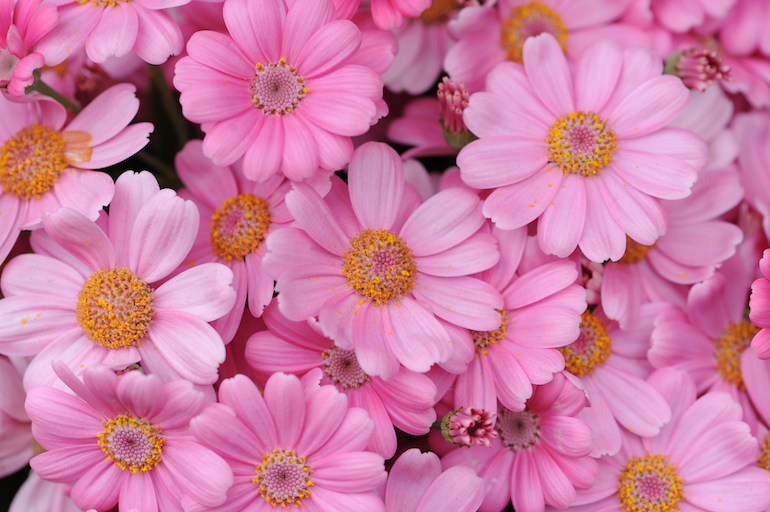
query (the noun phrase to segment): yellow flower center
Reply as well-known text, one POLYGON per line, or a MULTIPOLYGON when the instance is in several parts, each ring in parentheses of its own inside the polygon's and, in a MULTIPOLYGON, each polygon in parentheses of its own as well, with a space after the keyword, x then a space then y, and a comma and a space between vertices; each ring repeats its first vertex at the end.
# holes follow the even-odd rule
POLYGON ((266 200, 257 196, 246 193, 226 200, 211 218, 211 241, 215 254, 228 261, 235 259, 243 259, 249 254, 257 250, 263 241, 271 220, 269 206, 266 200))
POLYGON ((565 370, 579 377, 592 374, 596 367, 604 363, 611 353, 611 340, 607 333, 607 329, 600 319, 587 310, 581 316, 580 334, 577 340, 568 346, 559 348, 565 359, 565 370))
POLYGON ((626 236, 626 249, 623 255, 617 263, 630 264, 635 264, 641 262, 646 256, 649 250, 653 248, 654 244, 650 246, 643 245, 626 236))
POLYGON ((304 86, 305 78, 297 74, 295 66, 288 65, 286 59, 282 57, 278 62, 266 64, 259 62, 255 64, 255 74, 250 83, 250 92, 254 106, 267 114, 274 114, 283 115, 293 112, 310 90, 304 86))
POLYGON ((24 199, 38 198, 53 188, 67 164, 65 160, 65 142, 60 133, 46 126, 36 124, 24 128, 7 140, 0 151, 0 182, 5 192, 24 199))
POLYGON ((560 15, 541 2, 535 0, 525 5, 513 8, 509 16, 503 20, 501 35, 501 42, 508 60, 523 63, 523 49, 526 39, 544 33, 549 33, 555 37, 564 52, 566 49, 566 44, 569 32, 560 15))
POLYGON ((599 116, 592 112, 573 111, 555 121, 546 140, 549 153, 549 161, 556 164, 566 175, 576 174, 588 177, 594 176, 600 173, 608 166, 612 159, 612 155, 616 150, 617 139, 615 134, 599 116))
POLYGON ((162 449, 165 439, 161 434, 161 429, 144 420, 128 415, 121 414, 112 419, 105 422, 104 432, 97 435, 99 445, 107 455, 107 459, 122 470, 129 469, 132 473, 143 472, 153 469, 161 460, 162 449))
POLYGON ((676 466, 669 463, 667 457, 663 455, 648 455, 643 457, 636 457, 629 459, 626 466, 620 473, 618 495, 622 509, 628 512, 669 512, 679 509, 679 502, 685 498, 683 488, 684 480, 678 475, 676 466))
POLYGON ((471 334, 476 348, 476 352, 482 355, 488 354, 488 346, 491 344, 496 344, 504 339, 507 328, 508 319, 506 310, 498 310, 501 316, 501 325, 495 331, 475 331, 471 330, 471 334))
POLYGON ((770 430, 765 435, 763 442, 761 446, 759 455, 758 460, 758 466, 766 470, 770 471, 770 430))
POLYGON ((730 323, 724 333, 715 340, 716 348, 716 359, 717 371, 723 380, 734 385, 740 390, 746 390, 742 376, 740 360, 742 352, 750 345, 753 336, 761 330, 746 320, 742 320, 739 324, 730 323))
POLYGON ((417 274, 417 269, 412 252, 401 238, 387 230, 382 229, 374 230, 370 229, 362 232, 351 240, 350 247, 345 255, 342 271, 356 292, 379 305, 387 303, 410 292, 414 287, 417 274))
POLYGON ((431 4, 420 16, 420 20, 424 23, 428 24, 444 22, 453 11, 457 10, 460 5, 459 0, 433 0, 431 4))
POLYGON ((123 268, 96 271, 88 278, 78 295, 77 320, 87 337, 101 347, 112 349, 117 349, 132 346, 142 339, 147 333, 154 314, 152 288, 130 270, 123 268))
POLYGON ((282 449, 277 449, 267 454, 263 454, 262 464, 257 465, 255 472, 257 476, 251 481, 259 485, 259 492, 266 502, 274 507, 279 505, 285 508, 291 505, 298 507, 302 505, 302 499, 310 497, 310 489, 314 484, 309 477, 313 470, 307 466, 305 457, 298 457, 295 451, 286 451, 282 449))

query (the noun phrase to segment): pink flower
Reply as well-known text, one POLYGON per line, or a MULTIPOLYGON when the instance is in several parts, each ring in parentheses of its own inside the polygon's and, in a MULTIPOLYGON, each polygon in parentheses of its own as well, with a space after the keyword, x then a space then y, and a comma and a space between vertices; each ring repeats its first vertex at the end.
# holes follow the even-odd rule
POLYGON ((3 0, 0 4, 0 86, 6 86, 8 91, 12 96, 21 97, 25 95, 25 88, 34 82, 33 71, 43 68, 45 56, 33 50, 38 40, 57 25, 59 17, 55 6, 50 4, 43 4, 41 0, 20 0, 15 2, 11 0, 3 0))
POLYGON ((265 311, 264 320, 269 330, 256 333, 249 339, 244 358, 256 369, 269 375, 275 372, 287 372, 303 376, 312 370, 323 371, 321 385, 331 384, 347 396, 351 406, 360 407, 367 411, 375 424, 374 433, 368 449, 389 459, 396 453, 397 441, 395 427, 412 435, 426 435, 437 417, 433 407, 436 401, 436 387, 428 377, 401 367, 393 378, 386 381, 376 376, 369 376, 362 370, 354 350, 346 350, 334 345, 333 341, 322 335, 316 321, 290 322, 272 304, 265 311))
POLYGON ((144 512, 157 512, 161 510, 179 510, 182 498, 210 506, 221 504, 233 480, 229 467, 220 457, 194 440, 189 431, 188 422, 201 411, 204 403, 203 396, 187 381, 177 381, 164 384, 159 377, 132 370, 120 377, 102 366, 85 369, 82 383, 63 364, 55 364, 56 373, 76 395, 40 385, 29 392, 26 406, 32 420, 35 439, 48 450, 30 461, 34 469, 43 479, 63 483, 75 482, 70 495, 80 508, 108 509, 119 503, 121 511, 135 508, 144 512))
POLYGON ((33 441, 30 426, 30 420, 24 408, 24 402, 26 397, 22 383, 22 377, 27 363, 20 358, 11 359, 0 355, 0 477, 5 477, 19 470, 25 466, 33 455, 33 441))
POLYGON ((236 294, 230 285, 234 275, 225 265, 210 263, 189 269, 159 285, 184 259, 192 244, 198 228, 198 214, 195 206, 168 189, 160 190, 152 174, 125 172, 117 181, 109 217, 97 224, 67 207, 43 218, 44 229, 33 244, 38 254, 23 254, 9 262, 0 281, 5 298, 0 301, 0 321, 5 327, 0 334, 0 352, 12 355, 37 355, 25 374, 25 386, 52 383, 51 361, 61 360, 79 374, 86 365, 103 364, 118 370, 140 361, 143 368, 168 380, 183 378, 198 384, 212 384, 217 379, 217 367, 225 357, 222 339, 208 323, 222 316, 232 308, 236 294))
POLYGON ((480 228, 484 225, 478 197, 468 190, 453 188, 437 194, 418 207, 419 201, 414 190, 405 186, 401 159, 388 145, 370 142, 358 147, 349 167, 349 190, 337 179, 325 200, 307 185, 299 184, 286 196, 287 205, 302 230, 291 228, 277 230, 268 242, 268 254, 264 260, 265 269, 276 279, 280 311, 290 320, 299 321, 318 315, 322 331, 342 349, 354 350, 364 372, 388 380, 396 374, 400 364, 413 371, 426 372, 433 363, 447 361, 452 353, 451 339, 436 317, 469 329, 488 330, 499 327, 502 298, 489 284, 468 276, 493 266, 499 258, 495 240, 480 228))
POLYGON ((441 464, 437 455, 431 452, 421 453, 419 449, 413 448, 400 455, 391 468, 385 492, 385 512, 476 512, 481 504, 485 495, 484 480, 478 477, 471 468, 464 466, 455 466, 442 472, 441 464))
POLYGON ((513 412, 501 406, 497 419, 496 428, 500 437, 492 441, 492 447, 476 446, 455 449, 443 458, 442 467, 470 466, 485 480, 487 492, 479 512, 501 512, 510 500, 517 512, 541 512, 546 503, 565 510, 576 498, 576 489, 588 489, 595 480, 598 469, 596 461, 588 456, 591 450, 591 428, 585 423, 574 416, 588 404, 584 391, 578 387, 562 372, 546 385, 538 386, 523 411, 513 412))
POLYGON ((15 495, 7 512, 28 512, 41 509, 47 512, 83 512, 75 504, 69 496, 70 484, 57 483, 44 480, 33 471, 30 471, 27 479, 15 495))
POLYGON ((645 438, 625 434, 622 449, 616 456, 599 458, 600 474, 591 490, 580 491, 571 512, 623 512, 633 510, 680 510, 717 512, 730 511, 761 512, 770 507, 770 473, 757 466, 758 442, 751 434, 748 425, 741 421, 741 407, 725 393, 710 392, 696 400, 695 386, 686 374, 669 369, 658 371, 648 381, 670 403, 673 418, 656 436, 645 438))
MULTIPOLYGON (((370 0, 370 7, 374 21, 381 30, 390 30, 396 28, 400 28, 404 23, 406 18, 414 18, 419 16, 423 11, 431 6, 431 0, 411 0, 407 1, 399 0, 370 0)), ((337 11, 341 16, 355 12, 360 6, 361 0, 334 0, 337 11)), ((453 4, 455 0, 450 0, 453 4)))
MULTIPOLYGON (((263 183, 251 182, 245 179, 241 165, 223 167, 215 165, 203 155, 200 140, 193 140, 188 143, 176 158, 176 169, 186 189, 181 196, 191 199, 200 210, 200 223, 196 240, 182 268, 213 262, 222 263, 232 270, 234 275, 233 287, 236 293, 236 304, 232 310, 214 324, 226 343, 231 340, 237 329, 247 301, 251 313, 258 317, 273 298, 273 281, 265 272, 262 265, 267 240, 275 229, 289 225, 293 220, 284 202, 285 195, 290 189, 290 182, 278 174, 263 183)), ((328 188, 328 177, 319 175, 314 185, 324 194, 328 188)))
POLYGON ((580 56, 572 74, 557 40, 548 33, 527 40, 524 46, 524 67, 510 63, 499 64, 489 76, 486 92, 473 94, 464 115, 467 127, 481 139, 463 148, 457 159, 463 180, 471 187, 495 189, 485 201, 483 211, 500 229, 513 229, 538 219, 538 240, 544 252, 566 258, 577 246, 591 261, 619 260, 626 249, 626 235, 644 245, 652 245, 668 226, 659 199, 680 199, 689 195, 698 171, 706 165, 707 149, 701 138, 688 131, 664 127, 684 109, 690 94, 678 78, 660 75, 662 65, 655 55, 641 48, 623 49, 607 40, 595 43, 580 56))
POLYGON ((766 249, 759 263, 760 269, 764 277, 758 279, 753 282, 749 305, 750 309, 750 319, 753 324, 761 329, 754 337, 751 342, 751 346, 761 359, 770 359, 770 318, 770 249, 766 249))
POLYGON ((735 0, 695 0, 684 2, 677 0, 650 0, 649 4, 657 22, 664 27, 673 32, 682 33, 694 28, 698 28, 708 21, 713 22, 713 19, 719 20, 724 18, 735 2, 735 0))
POLYGON ((138 123, 128 126, 138 110, 139 104, 133 84, 122 84, 110 88, 93 101, 68 123, 66 110, 60 105, 51 101, 14 103, 0 97, 0 141, 3 145, 0 151, 0 261, 4 260, 16 240, 21 229, 39 228, 43 212, 53 212, 63 206, 71 208, 95 221, 100 211, 113 198, 114 186, 112 180, 106 173, 90 171, 118 163, 136 153, 148 143, 148 134, 154 130, 151 123, 138 123))
POLYGON ((191 0, 137 0, 127 1, 115 0, 100 2, 82 2, 78 0, 59 0, 60 23, 38 42, 37 48, 45 57, 47 65, 52 66, 60 63, 84 45, 88 58, 97 63, 103 63, 110 57, 122 57, 133 51, 140 58, 149 64, 162 64, 172 55, 178 54, 183 50, 184 44, 181 31, 175 20, 164 10, 186 4, 191 0))
POLYGON ((361 32, 351 21, 335 19, 335 9, 330 0, 297 0, 288 9, 282 0, 234 0, 224 3, 224 15, 229 35, 207 31, 194 33, 187 46, 188 55, 177 63, 174 84, 181 92, 181 101, 185 117, 201 124, 204 131, 203 152, 218 165, 229 165, 243 155, 243 168, 248 179, 264 182, 280 171, 295 182, 310 177, 321 167, 335 172, 348 164, 353 149, 350 137, 365 133, 378 117, 378 102, 382 96, 382 80, 376 73, 367 67, 352 63, 361 43, 361 32))
POLYGON ((444 135, 441 120, 443 112, 440 103, 436 98, 426 97, 418 97, 408 103, 402 111, 402 116, 392 120, 387 126, 387 138, 394 142, 414 147, 404 152, 402 156, 405 159, 426 156, 452 156, 458 153, 456 149, 448 145, 444 135))
POLYGON ((303 385, 296 376, 276 373, 269 379, 262 395, 252 381, 241 375, 224 381, 219 388, 220 404, 209 405, 191 423, 191 430, 201 443, 221 455, 233 469, 234 481, 222 506, 213 508, 192 504, 186 508, 189 512, 208 511, 234 512, 274 510, 278 505, 300 511, 337 512, 341 510, 383 512, 383 503, 372 491, 386 479, 382 456, 362 450, 370 443, 374 425, 364 410, 348 406, 348 398, 333 386, 321 386, 306 381, 303 385))

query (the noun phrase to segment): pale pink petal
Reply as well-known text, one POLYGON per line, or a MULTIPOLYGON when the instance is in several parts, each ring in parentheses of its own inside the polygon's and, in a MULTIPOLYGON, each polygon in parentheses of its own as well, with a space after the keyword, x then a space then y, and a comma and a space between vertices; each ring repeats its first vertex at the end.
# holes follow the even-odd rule
POLYGON ((62 62, 74 51, 80 48, 85 40, 92 32, 101 19, 102 9, 95 8, 91 9, 81 9, 80 5, 70 4, 59 8, 59 24, 36 44, 36 50, 45 56, 47 65, 53 66, 62 62))
POLYGON ((679 199, 689 196, 697 175, 694 168, 683 160, 665 155, 646 152, 635 151, 624 148, 614 155, 611 166, 621 179, 645 194, 662 199, 679 199))
POLYGON ((521 367, 514 354, 507 347, 501 350, 492 349, 488 354, 484 354, 485 362, 482 366, 493 374, 494 382, 494 391, 501 404, 513 411, 520 411, 524 409, 526 400, 532 396, 532 385, 521 367))
POLYGON ((493 135, 471 143, 462 149, 458 155, 457 162, 461 172, 462 179, 468 186, 480 189, 500 187, 523 181, 544 168, 548 160, 545 143, 539 144, 534 140, 518 137, 503 135, 493 135))
MULTIPOLYGON (((136 114, 139 108, 139 101, 136 96, 136 88, 133 84, 123 83, 111 87, 98 96, 85 107, 67 126, 65 132, 83 131, 91 134, 91 146, 95 146, 115 136, 129 124, 136 114)), ((113 11, 113 8, 106 11, 113 11)))
POLYGON ((108 57, 120 57, 126 55, 132 48, 136 41, 138 30, 138 17, 134 6, 129 4, 118 9, 104 8, 99 22, 90 34, 86 42, 85 47, 88 57, 96 63, 104 63, 108 57))
POLYGON ((388 344, 397 359, 407 368, 413 371, 423 373, 429 370, 434 363, 442 362, 448 359, 452 350, 449 337, 433 315, 411 298, 405 296, 391 301, 383 311, 383 326, 388 336, 388 344))
POLYGON ((201 504, 215 506, 223 503, 227 496, 227 489, 233 484, 233 477, 231 469, 223 459, 208 449, 191 440, 180 438, 175 438, 163 446, 163 458, 164 470, 168 472, 179 486, 179 490, 201 504))
POLYGON ((335 19, 335 5, 330 2, 321 2, 309 0, 296 1, 289 10, 286 16, 283 29, 282 51, 288 62, 296 64, 298 55, 312 35, 321 27, 335 19))
POLYGON ((9 194, 0 194, 0 227, 0 261, 5 261, 8 255, 16 244, 21 228, 24 223, 28 206, 28 202, 19 200, 16 196, 9 194))
MULTIPOLYGON (((102 464, 92 465, 89 470, 81 477, 73 487, 70 495, 74 502, 82 509, 108 510, 117 504, 122 480, 126 478, 130 478, 130 474, 125 473, 105 460, 102 464)), ((46 477, 38 471, 41 476, 46 477)))
POLYGON ((500 259, 500 253, 497 249, 497 242, 495 237, 489 233, 479 232, 466 239, 463 243, 434 255, 417 257, 415 261, 419 272, 437 276, 448 277, 470 275, 492 268, 500 259))
MULTIPOLYGON (((613 156, 613 161, 629 150, 635 154, 642 153, 646 155, 653 154, 670 157, 687 163, 696 171, 702 170, 714 156, 709 157, 709 149, 704 140, 696 134, 684 129, 666 127, 642 137, 624 140, 622 144, 622 150, 613 156)), ((723 180, 734 183, 735 173, 728 173, 730 177, 719 177, 723 180)), ((724 192, 731 192, 734 184, 724 192)))
POLYGON ((77 296, 83 285, 83 278, 78 272, 68 265, 56 259, 37 254, 22 254, 11 260, 6 266, 3 272, 2 291, 5 296, 20 295, 31 295, 44 296, 53 295, 60 298, 68 298, 74 304, 77 300, 77 296))
POLYGON ((562 182, 561 186, 549 205, 539 219, 537 235, 540 248, 547 254, 552 254, 563 258, 569 256, 576 249, 582 235, 588 206, 583 176, 569 174, 562 182))
POLYGON ((603 262, 608 259, 616 261, 622 257, 626 248, 626 234, 613 219, 599 188, 592 182, 585 187, 587 204, 586 218, 579 246, 584 255, 590 260, 596 262, 603 262))
POLYGON ((73 445, 60 447, 43 453, 31 459, 30 464, 38 475, 44 479, 66 483, 78 480, 87 472, 96 468, 101 472, 112 466, 106 461, 104 452, 90 445, 73 445))
POLYGON ((361 367, 367 374, 380 377, 386 380, 393 378, 399 370, 399 361, 390 346, 397 341, 393 341, 394 335, 388 321, 384 321, 385 308, 374 305, 370 302, 366 302, 356 309, 353 316, 352 328, 350 336, 355 348, 357 357, 361 367))
POLYGON ((555 348, 565 346, 578 337, 579 333, 579 322, 580 314, 572 308, 564 307, 559 305, 543 306, 538 305, 510 312, 510 316, 508 325, 511 332, 508 336, 517 343, 526 347, 541 348, 555 348))
POLYGON ((550 166, 545 171, 536 173, 532 176, 516 184, 497 189, 489 195, 483 204, 482 210, 485 217, 490 218, 497 228, 506 230, 522 227, 539 217, 548 206, 557 192, 564 176, 561 171, 550 166))
POLYGON ((558 292, 573 283, 577 277, 577 269, 574 264, 566 261, 558 261, 542 265, 524 274, 513 282, 504 291, 506 309, 515 309, 529 305, 558 292))
POLYGON ((426 201, 415 210, 406 221, 399 234, 417 257, 437 254, 461 243, 477 231, 484 223, 484 218, 481 212, 481 203, 477 195, 467 189, 457 188, 451 188, 440 192, 426 201))
POLYGON ((313 500, 309 502, 317 506, 319 512, 358 512, 363 511, 380 512, 384 512, 384 506, 381 499, 373 492, 338 492, 330 490, 324 487, 319 487, 313 490, 313 500))
POLYGON ((607 172, 602 175, 597 185, 610 213, 612 218, 627 235, 637 242, 644 245, 652 245, 659 236, 665 232, 666 222, 665 213, 657 200, 652 198, 629 186, 625 186, 621 179, 613 173, 607 172))
MULTIPOLYGON (((297 111, 315 125, 322 129, 338 135, 349 136, 361 135, 368 130, 373 119, 376 119, 377 109, 373 100, 360 94, 341 90, 337 91, 326 90, 320 91, 316 94, 311 90, 303 100, 301 107, 297 111)), ((308 83, 308 87, 312 87, 312 83, 308 83)))
POLYGON ((121 131, 121 133, 107 141, 92 148, 91 157, 89 161, 77 164, 84 169, 99 169, 113 165, 122 161, 138 152, 148 144, 149 140, 149 134, 153 132, 154 126, 150 123, 137 123, 127 127, 121 131))
MULTIPOLYGON (((218 165, 230 165, 244 155, 247 149, 253 146, 263 125, 264 115, 254 108, 250 108, 235 117, 212 124, 207 130, 203 143, 203 152, 218 165)), ((186 97, 182 96, 180 100, 184 108, 186 97)))
POLYGON ((520 510, 544 510, 544 499, 541 476, 539 474, 534 458, 533 451, 527 450, 517 453, 513 460, 512 468, 510 474, 511 498, 514 508, 520 510))
POLYGON ((557 462, 552 458, 547 450, 532 450, 532 454, 537 470, 538 475, 542 483, 544 499, 552 506, 562 509, 567 508, 576 499, 576 492, 574 487, 565 474, 557 462))
POLYGON ((163 492, 160 490, 156 490, 153 479, 148 472, 140 472, 136 474, 132 474, 130 478, 123 479, 120 491, 119 506, 121 510, 140 510, 143 512, 158 512, 158 505, 156 492, 163 492))
POLYGON ((220 453, 230 459, 247 464, 253 464, 263 448, 257 441, 252 432, 240 421, 234 421, 230 410, 224 406, 216 404, 208 404, 202 413, 190 420, 190 429, 195 436, 203 445, 220 453))
POLYGON ((198 123, 215 122, 234 118, 255 110, 251 94, 246 82, 240 78, 218 73, 214 76, 202 78, 191 86, 183 88, 182 104, 185 117, 198 123))
POLYGON ((471 277, 455 277, 447 278, 430 276, 423 274, 419 274, 413 294, 419 300, 427 304, 435 315, 449 322, 459 326, 480 331, 493 330, 500 326, 500 315, 496 310, 503 308, 502 296, 489 284, 471 277))
POLYGON ((278 301, 281 312, 288 318, 295 321, 302 321, 318 314, 324 304, 332 298, 345 292, 350 286, 348 279, 342 275, 340 267, 333 267, 305 265, 287 270, 280 276, 275 289, 279 292, 278 301))
MULTIPOLYGON (((737 510, 748 512, 761 512, 770 507, 770 493, 768 493, 768 487, 770 483, 770 473, 758 467, 747 467, 741 471, 714 481, 691 483, 685 483, 683 489, 686 494, 688 501, 704 510, 719 512, 733 512, 737 510)), ((715 460, 716 465, 720 464, 715 460)))
POLYGON ((0 340, 0 349, 4 355, 33 355, 38 353, 51 341, 68 330, 79 329, 75 316, 74 305, 66 301, 47 298, 42 302, 40 297, 7 297, 0 304, 0 319, 4 327, 0 340))
POLYGON ((262 395, 253 382, 247 377, 243 375, 237 375, 231 379, 227 379, 220 384, 219 395, 220 401, 234 409, 238 418, 245 424, 260 443, 260 449, 266 451, 273 449, 278 441, 278 434, 271 413, 262 395))
POLYGON ((370 443, 374 429, 374 423, 370 420, 368 415, 365 410, 356 407, 348 409, 340 426, 325 445, 315 452, 314 459, 321 460, 327 457, 342 453, 353 451, 361 451, 370 443))
MULTIPOLYGON (((610 40, 601 40, 588 48, 580 57, 575 68, 575 87, 576 111, 597 112, 602 109, 612 94, 619 77, 622 66, 623 55, 620 46, 610 40)), ((565 5, 575 5, 568 1, 565 5)))
POLYGON ((230 36, 215 31, 198 31, 191 36, 187 44, 187 53, 198 63, 233 77, 247 77, 255 72, 254 63, 250 63, 230 36))
MULTIPOLYGON (((237 265, 232 266, 235 276, 234 285, 236 292, 240 293, 238 286, 238 271, 245 275, 249 309, 252 315, 257 318, 261 316, 265 307, 271 303, 274 292, 274 280, 263 270, 262 258, 256 254, 250 254, 245 259, 245 267, 237 265)), ((243 303, 238 297, 234 304, 239 305, 243 303)))
POLYGON ((121 266, 128 266, 129 243, 124 243, 129 239, 132 228, 139 211, 150 198, 161 190, 154 176, 149 171, 135 172, 128 171, 121 174, 116 181, 114 197, 110 205, 110 211, 108 221, 110 238, 115 246, 116 256, 116 265, 121 266))
POLYGON ((276 115, 259 114, 259 121, 260 127, 251 144, 247 147, 243 156, 243 166, 244 174, 247 179, 262 182, 269 180, 279 171, 284 153, 289 151, 283 119, 276 115))
POLYGON ((157 311, 166 310, 181 311, 198 317, 205 321, 210 322, 224 315, 233 308, 235 293, 231 285, 233 281, 233 272, 224 265, 216 263, 206 263, 189 269, 167 281, 154 292, 153 305, 157 311))
POLYGON ((265 402, 275 422, 278 438, 278 445, 286 449, 294 448, 303 430, 305 422, 305 398, 300 381, 296 376, 277 373, 270 378, 264 390, 264 396, 265 402))
POLYGON ((103 207, 110 203, 114 194, 114 183, 111 177, 106 173, 72 169, 68 169, 60 177, 54 187, 54 192, 62 206, 78 210, 92 220, 96 221, 103 207))
POLYGON ((536 93, 555 120, 568 113, 575 110, 573 99, 573 86, 571 76, 566 59, 556 39, 550 33, 546 32, 537 36, 528 38, 524 45, 523 58, 525 71, 536 93))
POLYGON ((397 442, 396 433, 391 418, 377 393, 369 385, 347 393, 351 407, 359 407, 365 409, 369 416, 374 422, 374 432, 370 443, 366 449, 387 458, 392 458, 396 452, 397 446, 397 442))
POLYGON ((313 131, 301 116, 284 116, 283 120, 285 137, 285 145, 281 162, 281 170, 286 177, 293 181, 300 181, 316 175, 319 165, 319 151, 313 135, 313 131))
POLYGON ((256 3, 248 1, 241 1, 233 2, 224 8, 224 17, 225 23, 230 33, 249 59, 254 62, 273 63, 279 59, 282 26, 286 12, 286 7, 283 1, 277 0, 271 0, 264 2, 256 3))
POLYGON ((635 89, 618 105, 607 115, 606 119, 609 125, 619 139, 634 138, 644 136, 661 128, 676 118, 685 107, 689 99, 689 92, 678 77, 668 76, 661 76, 648 80, 635 89))
POLYGON ((331 385, 322 386, 307 397, 305 408, 305 415, 306 421, 299 439, 296 444, 297 453, 309 454, 314 453, 330 439, 341 423, 348 408, 348 399, 346 394, 339 392, 335 386, 331 385))
POLYGON ((331 209, 315 190, 305 184, 297 184, 294 189, 286 197, 286 204, 294 217, 312 239, 328 251, 338 256, 343 256, 350 246, 350 242, 347 236, 339 226, 331 209))
POLYGON ((391 147, 381 143, 369 142, 359 147, 355 152, 349 166, 349 177, 348 182, 352 206, 358 219, 364 229, 391 229, 402 201, 404 184, 404 172, 400 157, 391 147))
POLYGON ((327 74, 346 63, 358 48, 361 40, 361 32, 355 24, 347 20, 334 20, 317 30, 309 39, 307 43, 297 56, 296 64, 299 73, 309 79, 327 74))
MULTIPOLYGON (((521 108, 519 101, 531 100, 535 102, 528 107, 539 104, 537 98, 530 98, 513 100, 504 93, 500 92, 491 93, 482 91, 473 94, 470 98, 467 106, 463 111, 463 120, 466 126, 473 134, 482 139, 486 140, 492 137, 506 137, 520 142, 523 138, 531 142, 530 148, 536 149, 539 145, 544 154, 545 144, 534 144, 535 141, 544 141, 548 135, 548 125, 537 116, 528 111, 521 108)), ((495 68, 493 72, 499 75, 503 75, 503 71, 508 71, 508 67, 502 65, 495 68)), ((520 76, 515 73, 511 78, 515 81, 520 76)), ((435 123, 436 113, 429 119, 435 123)), ((500 79, 508 78, 509 73, 505 73, 500 79)), ((508 82, 505 87, 510 87, 514 84, 508 82)), ((527 146, 519 149, 526 150, 527 146)))
POLYGON ((319 460, 313 457, 313 481, 326 489, 339 492, 360 492, 372 489, 385 482, 387 474, 385 473, 382 456, 371 452, 348 452, 328 456, 319 460))
POLYGON ((714 426, 697 438, 692 438, 685 452, 679 456, 675 462, 679 468, 678 473, 685 481, 694 483, 704 481, 717 480, 737 471, 756 461, 758 446, 757 440, 751 436, 748 424, 741 422, 726 422, 714 426))
MULTIPOLYGON (((441 465, 437 455, 432 452, 422 452, 416 448, 412 448, 400 455, 391 468, 385 491, 386 512, 418 512, 417 504, 421 501, 434 480, 441 474, 441 465)), ((445 510, 445 507, 424 509, 427 510, 445 510)), ((472 472, 472 477, 478 478, 471 469, 460 466, 472 472)), ((428 499, 435 499, 432 494, 428 499)), ((449 491, 443 487, 443 491, 449 491)), ((472 485, 476 485, 474 481, 472 485)))
POLYGON ((45 215, 43 219, 43 225, 50 236, 59 244, 76 257, 87 264, 92 270, 109 269, 115 265, 115 254, 112 244, 105 233, 93 222, 80 213, 69 208, 62 208, 55 213, 45 215))
MULTIPOLYGON (((164 63, 171 56, 180 54, 184 48, 184 39, 181 31, 177 23, 168 13, 161 10, 154 10, 146 9, 144 5, 139 5, 135 7, 139 23, 136 41, 133 46, 133 50, 139 58, 150 64, 159 65, 164 63)), ((176 0, 182 4, 184 0, 176 0)))
MULTIPOLYGON (((477 476, 473 469, 463 466, 456 466, 446 470, 433 481, 420 500, 419 504, 415 510, 419 512, 426 512, 440 510, 447 512, 462 512, 476 510, 480 507, 485 495, 485 489, 484 480, 477 476)), ((400 509, 393 509, 394 512, 400 509)))
POLYGON ((181 264, 192 246, 198 229, 199 217, 197 208, 193 202, 184 200, 167 188, 149 199, 138 213, 132 229, 129 242, 130 248, 128 256, 129 268, 149 284, 165 277, 181 264))
POLYGON ((298 266, 315 264, 325 267, 342 269, 343 260, 337 255, 331 254, 325 250, 309 237, 307 233, 299 229, 293 228, 281 228, 270 234, 266 241, 267 251, 262 263, 269 276, 277 280, 282 274, 290 269, 298 266))

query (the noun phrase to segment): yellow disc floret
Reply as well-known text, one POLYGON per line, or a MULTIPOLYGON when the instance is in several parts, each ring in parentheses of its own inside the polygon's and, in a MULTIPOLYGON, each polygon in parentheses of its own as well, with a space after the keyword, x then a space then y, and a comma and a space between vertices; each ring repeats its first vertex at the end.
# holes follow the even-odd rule
POLYGON ((258 249, 262 243, 271 221, 271 216, 268 203, 265 199, 251 194, 247 193, 227 199, 211 218, 211 242, 215 253, 225 260, 242 259, 258 249))
POLYGON ((65 142, 60 133, 49 127, 37 124, 24 128, 7 140, 0 151, 0 184, 5 192, 12 194, 23 199, 40 198, 42 194, 52 189, 67 166, 65 159, 65 142))
POLYGON ((730 323, 724 333, 715 340, 716 350, 716 360, 717 372, 723 380, 734 385, 740 390, 745 391, 745 384, 742 375, 740 359, 743 352, 749 346, 754 335, 759 332, 759 328, 746 320, 742 320, 739 324, 730 323))
POLYGON ((607 329, 600 319, 587 310, 582 315, 580 327, 580 334, 577 340, 568 346, 559 348, 565 359, 565 369, 572 374, 580 377, 591 374, 596 367, 604 363, 611 353, 611 340, 607 333, 607 329))
POLYGON ((506 310, 497 310, 501 316, 501 325, 495 331, 471 331, 471 333, 477 353, 484 355, 488 354, 488 346, 491 344, 496 344, 500 342, 504 339, 507 329, 508 316, 506 310))
POLYGON ((626 249, 623 255, 617 263, 630 264, 635 264, 641 262, 646 256, 649 250, 653 248, 655 245, 649 246, 643 245, 626 236, 626 249))
POLYGON ((350 247, 345 255, 342 271, 358 294, 380 305, 409 293, 414 287, 417 274, 417 269, 412 252, 401 238, 387 230, 365 230, 351 240, 350 247))
POLYGON ((129 347, 142 340, 147 333, 154 314, 153 301, 153 292, 150 286, 128 269, 124 268, 95 271, 86 281, 78 295, 77 320, 87 337, 101 347, 113 349, 129 347))
POLYGON ((618 495, 621 506, 626 512, 671 512, 680 508, 679 503, 685 498, 683 489, 684 481, 678 474, 676 466, 668 462, 668 458, 664 455, 648 455, 641 457, 635 457, 628 459, 626 467, 620 472, 618 495))
POLYGON ((523 48, 527 38, 536 36, 542 33, 551 33, 565 52, 568 35, 568 31, 560 15, 542 2, 534 1, 521 6, 513 8, 508 16, 503 20, 501 34, 501 42, 508 60, 520 63, 523 61, 523 48))
POLYGON ((292 505, 298 507, 302 505, 302 499, 310 498, 310 487, 315 485, 309 478, 313 470, 307 466, 305 457, 298 456, 296 452, 291 450, 276 449, 269 453, 263 455, 262 463, 256 465, 256 477, 251 481, 259 485, 259 492, 266 502, 274 507, 279 505, 285 508, 292 505))
POLYGON ((593 112, 574 111, 554 121, 546 141, 548 147, 549 161, 557 165, 566 175, 575 174, 590 178, 600 173, 611 163, 613 153, 617 150, 617 139, 615 134, 607 125, 605 121, 593 112))
POLYGON ((148 471, 157 466, 161 461, 162 448, 165 441, 160 428, 144 420, 130 415, 121 414, 112 419, 102 423, 106 425, 103 432, 97 435, 97 443, 107 455, 107 459, 122 470, 127 469, 133 473, 148 471))

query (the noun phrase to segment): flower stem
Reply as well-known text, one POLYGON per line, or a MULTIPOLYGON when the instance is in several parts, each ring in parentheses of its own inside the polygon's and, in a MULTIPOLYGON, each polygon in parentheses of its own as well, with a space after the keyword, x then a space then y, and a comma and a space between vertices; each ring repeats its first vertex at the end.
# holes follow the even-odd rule
POLYGON ((32 91, 36 91, 42 94, 50 97, 65 107, 66 109, 74 114, 77 114, 83 109, 71 101, 41 80, 39 70, 34 71, 34 83, 30 86, 28 86, 25 92, 28 93, 32 91))

